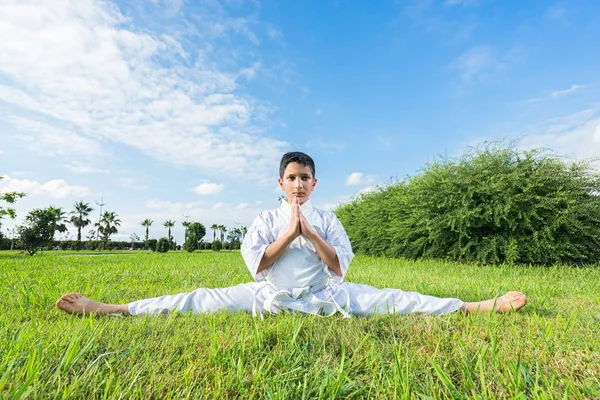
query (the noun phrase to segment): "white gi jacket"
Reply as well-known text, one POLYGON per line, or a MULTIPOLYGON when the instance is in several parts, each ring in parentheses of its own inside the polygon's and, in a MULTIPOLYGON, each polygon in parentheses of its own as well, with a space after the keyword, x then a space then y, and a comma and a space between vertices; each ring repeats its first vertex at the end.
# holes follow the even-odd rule
POLYGON ((301 212, 310 224, 324 240, 334 248, 340 264, 343 275, 339 276, 331 271, 320 258, 311 242, 300 236, 295 239, 276 262, 258 274, 257 269, 268 245, 274 242, 289 230, 292 208, 288 201, 282 200, 280 207, 260 213, 249 228, 241 248, 241 253, 250 272, 257 282, 264 282, 255 295, 254 314, 261 308, 269 312, 278 312, 282 310, 297 310, 305 313, 331 315, 338 311, 348 317, 347 311, 343 308, 349 308, 349 297, 347 292, 339 287, 354 255, 347 234, 337 217, 331 212, 314 208, 310 200, 301 205, 301 212), (262 307, 256 303, 257 298, 264 299, 262 307))

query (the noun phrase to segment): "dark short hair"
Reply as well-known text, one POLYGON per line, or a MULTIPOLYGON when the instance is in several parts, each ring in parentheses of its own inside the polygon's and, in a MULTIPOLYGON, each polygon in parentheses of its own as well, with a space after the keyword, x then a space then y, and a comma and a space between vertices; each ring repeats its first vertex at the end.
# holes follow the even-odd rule
POLYGON ((315 175, 315 165, 313 159, 308 155, 304 153, 300 152, 286 152, 282 157, 280 164, 280 178, 283 178, 284 172, 289 163, 295 162, 301 164, 310 169, 314 179, 315 175))

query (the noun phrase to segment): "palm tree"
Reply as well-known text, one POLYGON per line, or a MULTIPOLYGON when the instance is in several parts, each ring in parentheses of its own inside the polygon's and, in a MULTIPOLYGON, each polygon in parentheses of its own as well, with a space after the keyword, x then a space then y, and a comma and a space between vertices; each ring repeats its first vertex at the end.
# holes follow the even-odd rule
POLYGON ((117 218, 119 216, 114 212, 105 211, 102 216, 99 222, 95 224, 98 228, 99 232, 102 236, 103 242, 108 242, 110 239, 110 235, 118 233, 117 226, 120 226, 121 220, 117 218))
POLYGON ((153 220, 147 218, 140 223, 143 227, 146 227, 146 234, 145 239, 146 245, 147 245, 149 238, 149 227, 152 225, 153 221, 153 220))
POLYGON ((246 226, 241 226, 240 229, 240 231, 242 235, 242 241, 244 240, 245 236, 247 233, 248 227, 246 226))
POLYGON ((81 230, 91 223, 91 220, 87 218, 93 210, 89 205, 89 203, 83 203, 83 201, 78 202, 73 204, 75 210, 70 212, 71 216, 70 220, 71 224, 77 228, 77 240, 79 244, 81 241, 81 230))
POLYGON ((187 241, 188 233, 188 228, 190 224, 191 223, 187 221, 183 221, 182 224, 183 225, 185 229, 184 236, 184 241, 187 241))
POLYGON ((221 233, 221 243, 223 246, 224 242, 224 235, 227 230, 226 226, 222 225, 218 225, 218 229, 221 233))
POLYGON ((215 223, 211 225, 210 228, 211 229, 213 230, 213 243, 216 239, 216 231, 220 229, 220 225, 219 225, 215 223))
POLYGON ((61 207, 50 206, 48 209, 54 216, 52 236, 51 241, 55 240, 54 239, 54 234, 56 230, 60 233, 63 233, 67 231, 66 223, 71 222, 67 218, 66 214, 61 207))
POLYGON ((175 225, 175 221, 171 220, 166 220, 163 224, 164 227, 168 228, 168 236, 169 242, 172 242, 171 229, 175 225))

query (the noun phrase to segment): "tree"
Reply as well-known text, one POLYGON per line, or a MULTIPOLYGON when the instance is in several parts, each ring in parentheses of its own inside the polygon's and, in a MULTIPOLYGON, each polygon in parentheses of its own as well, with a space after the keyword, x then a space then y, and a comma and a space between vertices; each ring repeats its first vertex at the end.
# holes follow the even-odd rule
POLYGON ((230 249, 229 247, 230 251, 232 248, 239 249, 241 241, 242 235, 242 230, 239 228, 234 228, 230 230, 228 236, 227 234, 227 239, 230 244, 230 249))
POLYGON ((51 206, 47 208, 54 216, 54 221, 53 228, 54 226, 52 237, 52 242, 54 239, 54 235, 57 230, 59 233, 63 233, 68 230, 66 224, 70 222, 65 211, 60 207, 51 206))
POLYGON ((248 229, 248 227, 246 226, 242 226, 239 228, 242 235, 241 240, 242 238, 242 242, 243 241, 247 233, 248 229))
POLYGON ((220 225, 213 223, 210 227, 213 231, 213 243, 216 239, 216 231, 220 229, 220 225))
MULTIPOLYGON (((0 191, 0 200, 10 204, 14 204, 19 198, 25 197, 25 194, 20 192, 13 192, 1 193, 0 191)), ((7 207, 0 205, 0 219, 7 215, 13 220, 16 216, 16 212, 13 208, 7 207)), ((0 181, 4 179, 4 177, 0 176, 0 181)))
POLYGON ((156 245, 156 252, 163 253, 165 253, 169 251, 170 244, 170 240, 168 238, 164 238, 164 237, 159 239, 156 245))
POLYGON ((89 205, 89 203, 84 203, 82 200, 77 203, 73 203, 74 210, 70 212, 71 216, 70 223, 77 228, 77 237, 78 247, 81 243, 81 230, 90 224, 91 220, 87 218, 93 210, 89 205))
POLYGON ((199 245, 206 233, 206 230, 203 224, 199 222, 185 222, 184 225, 186 229, 185 234, 184 249, 191 252, 199 248, 199 245))
POLYGON ((130 235, 131 246, 131 250, 135 250, 135 243, 139 242, 140 240, 140 238, 135 232, 130 235))
POLYGON ((221 238, 220 236, 221 246, 223 246, 224 242, 225 234, 227 231, 227 230, 226 226, 222 225, 218 225, 218 229, 220 232, 221 238))
POLYGON ((147 243, 149 239, 149 228, 152 224, 153 222, 152 220, 147 218, 140 223, 142 226, 146 228, 145 242, 147 243))
POLYGON ((168 228, 168 238, 170 244, 172 242, 171 229, 175 225, 175 221, 171 220, 166 220, 163 224, 164 227, 168 228))
POLYGON ((467 152, 457 159, 441 158, 427 165, 421 174, 389 185, 371 193, 364 194, 334 211, 345 227, 355 252, 378 256, 417 258, 424 257, 477 262, 486 264, 509 263, 538 264, 550 265, 559 263, 580 264, 596 264, 600 260, 600 174, 589 161, 569 162, 544 150, 520 150, 513 145, 504 146, 500 143, 488 143, 467 152))
POLYGON ((50 208, 44 209, 35 209, 30 212, 25 219, 25 226, 18 226, 19 242, 20 246, 27 251, 30 256, 32 256, 40 249, 51 245, 56 225, 56 213, 54 209, 50 208))
POLYGON ((119 233, 118 232, 117 226, 120 226, 122 220, 118 219, 118 215, 114 212, 105 211, 102 215, 100 221, 95 224, 102 238, 103 243, 105 244, 110 241, 110 236, 113 234, 119 233))

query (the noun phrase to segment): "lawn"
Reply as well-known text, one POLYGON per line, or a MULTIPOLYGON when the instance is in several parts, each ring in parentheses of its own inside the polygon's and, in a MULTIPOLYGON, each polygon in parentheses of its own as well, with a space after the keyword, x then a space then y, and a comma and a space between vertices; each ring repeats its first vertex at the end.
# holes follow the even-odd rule
POLYGON ((238 252, 167 253, 127 252, 94 256, 71 252, 48 252, 32 256, 0 251, 0 398, 276 398, 280 399, 359 398, 600 398, 600 267, 577 268, 562 266, 547 268, 506 266, 488 267, 430 261, 410 261, 356 256, 346 280, 458 298, 468 301, 484 299, 515 289, 525 291, 530 302, 520 313, 473 315, 454 314, 442 317, 410 316, 378 316, 347 319, 287 314, 258 319, 247 314, 177 315, 146 317, 74 317, 57 310, 53 304, 61 294, 75 290, 104 302, 121 302, 208 287, 230 286, 251 279, 238 252))

